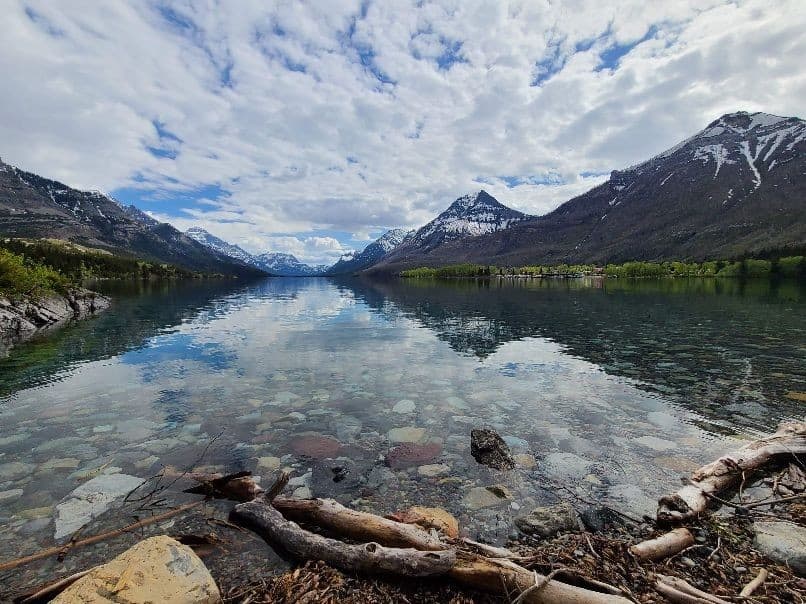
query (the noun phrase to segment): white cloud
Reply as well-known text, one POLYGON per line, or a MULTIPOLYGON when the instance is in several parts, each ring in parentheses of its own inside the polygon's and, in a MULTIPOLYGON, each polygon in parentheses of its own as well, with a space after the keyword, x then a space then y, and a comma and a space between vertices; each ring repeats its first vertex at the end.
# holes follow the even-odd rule
POLYGON ((804 116, 806 77, 799 60, 806 52, 806 4, 800 1, 594 2, 413 1, 241 2, 237 4, 160 0, 82 4, 5 0, 0 34, 0 75, 5 87, 0 99, 0 153, 6 161, 83 188, 142 187, 145 197, 185 197, 186 203, 141 202, 181 228, 196 223, 251 250, 273 245, 312 260, 336 257, 336 246, 316 240, 321 231, 365 234, 396 226, 418 227, 462 193, 483 187, 502 201, 527 212, 542 213, 601 181, 609 171, 640 161, 680 141, 723 113, 743 109, 804 116), (197 192, 213 186, 227 193, 211 202, 197 192), (506 187, 513 177, 524 184, 506 187))

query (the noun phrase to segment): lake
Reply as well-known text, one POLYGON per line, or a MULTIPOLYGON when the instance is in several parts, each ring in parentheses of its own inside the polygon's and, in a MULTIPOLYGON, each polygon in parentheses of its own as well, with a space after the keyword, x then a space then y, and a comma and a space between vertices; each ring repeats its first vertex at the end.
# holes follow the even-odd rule
MULTIPOLYGON (((115 299, 111 311, 15 349, 0 365, 0 561, 65 541, 73 532, 55 507, 78 486, 97 475, 156 476, 164 466, 226 472, 250 470, 270 481, 279 466, 296 470, 288 491, 300 496, 330 496, 363 509, 386 513, 414 504, 445 507, 475 536, 500 543, 513 532, 512 518, 558 496, 603 501, 633 516, 654 512, 656 497, 676 488, 682 475, 743 440, 773 429, 780 420, 803 416, 803 406, 791 394, 806 391, 806 287, 795 283, 704 279, 649 281, 556 280, 424 282, 276 278, 249 284, 222 281, 99 285, 115 299), (517 457, 518 469, 503 473, 478 465, 470 455, 470 429, 487 426, 499 431, 517 457)), ((85 535, 129 522, 128 512, 102 516, 85 530, 85 535)), ((14 579, 47 577, 55 562, 13 574, 14 579)), ((167 489, 162 506, 189 500, 167 489)))

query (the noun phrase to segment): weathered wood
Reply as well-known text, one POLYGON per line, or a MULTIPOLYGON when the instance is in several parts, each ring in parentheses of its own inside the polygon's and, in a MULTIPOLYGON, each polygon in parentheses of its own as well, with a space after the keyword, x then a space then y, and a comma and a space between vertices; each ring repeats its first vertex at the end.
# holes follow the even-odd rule
POLYGON ((438 538, 415 525, 400 522, 368 513, 352 510, 331 499, 297 499, 276 497, 272 503, 286 518, 309 521, 329 530, 336 530, 341 535, 359 541, 376 541, 390 547, 412 547, 419 550, 434 551, 449 549, 447 545, 438 538))
POLYGON ((656 560, 664 558, 680 552, 694 543, 694 538, 691 532, 686 528, 677 528, 656 538, 641 542, 630 547, 629 551, 640 560, 656 560))
POLYGON ((543 586, 527 593, 521 601, 524 604, 555 604, 561 602, 565 604, 629 604, 629 600, 621 596, 597 592, 574 586, 555 580, 549 580, 543 584, 547 577, 528 570, 508 560, 478 557, 464 558, 458 559, 456 565, 448 575, 455 580, 467 586, 486 591, 501 594, 504 589, 509 593, 521 594, 538 584, 543 586))
POLYGON ((408 576, 444 575, 455 565, 456 555, 453 550, 431 551, 422 551, 412 548, 385 547, 374 542, 351 545, 304 530, 294 522, 286 519, 277 509, 263 502, 256 500, 235 506, 234 514, 254 527, 270 542, 280 546, 294 556, 303 559, 321 560, 337 568, 350 571, 370 573, 384 573, 408 576))
POLYGON ((742 597, 749 597, 764 583, 768 576, 768 572, 766 569, 762 568, 754 579, 749 582, 741 591, 739 595, 742 597))
POLYGON ((696 516, 706 509, 709 497, 729 488, 738 482, 743 474, 747 475, 780 456, 806 454, 806 422, 782 422, 777 432, 770 436, 754 441, 735 451, 726 455, 694 472, 689 483, 674 494, 660 499, 657 514, 658 522, 677 523, 696 516))
POLYGON ((670 601, 677 604, 732 604, 728 601, 722 599, 700 590, 692 586, 682 579, 670 576, 658 575, 655 586, 656 590, 670 601))
MULTIPOLYGON (((629 599, 609 593, 602 593, 566 584, 532 572, 506 559, 484 557, 479 555, 447 549, 448 545, 440 542, 442 550, 426 550, 418 553, 426 556, 447 555, 440 563, 451 560, 450 565, 436 574, 443 574, 467 586, 500 594, 504 591, 511 593, 522 593, 538 584, 545 582, 540 588, 529 592, 521 601, 526 604, 547 604, 561 602, 572 604, 629 604, 629 599)), ((339 568, 352 571, 365 569, 369 572, 377 572, 377 568, 363 564, 360 559, 365 556, 362 546, 348 546, 339 541, 327 540, 334 549, 322 552, 311 546, 326 538, 303 530, 293 522, 286 520, 277 510, 265 511, 269 506, 258 500, 236 506, 235 514, 255 525, 272 541, 296 556, 309 559, 321 559, 339 568), (344 547, 358 548, 352 552, 357 558, 348 559, 342 552, 344 547)), ((336 534, 375 541, 387 546, 394 543, 416 547, 423 542, 422 531, 414 526, 416 533, 395 527, 391 531, 388 523, 401 524, 368 513, 358 513, 338 504, 323 506, 315 500, 278 499, 274 502, 283 512, 290 510, 289 515, 319 524, 320 517, 324 522, 321 526, 336 534), (361 524, 360 532, 355 526, 358 520, 361 524)), ((409 574, 407 565, 399 568, 384 566, 384 572, 401 575, 409 574)), ((406 558, 398 558, 393 564, 404 564, 406 558)), ((411 552, 417 550, 399 549, 398 552, 411 552)), ((433 548, 434 543, 428 541, 426 545, 433 548)), ((617 591, 614 587, 608 586, 609 591, 617 591)), ((373 543, 375 549, 383 546, 373 543)))

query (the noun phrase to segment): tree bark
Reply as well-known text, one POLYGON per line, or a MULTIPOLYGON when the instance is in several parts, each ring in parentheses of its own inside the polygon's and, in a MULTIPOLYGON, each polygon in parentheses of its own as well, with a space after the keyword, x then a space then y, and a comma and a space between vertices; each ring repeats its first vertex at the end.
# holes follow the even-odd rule
POLYGON ((437 537, 414 525, 395 521, 372 514, 348 509, 332 499, 297 499, 276 497, 272 503, 285 517, 295 520, 303 520, 312 522, 324 528, 337 531, 341 535, 359 541, 376 541, 390 547, 412 547, 419 550, 436 551, 448 549, 448 546, 437 537))
POLYGON ((620 596, 593 591, 552 580, 524 568, 509 560, 487 558, 474 554, 447 549, 448 545, 436 540, 441 545, 440 550, 419 551, 415 549, 385 548, 393 543, 412 546, 424 543, 430 548, 436 546, 432 541, 423 541, 424 531, 416 527, 411 531, 399 529, 399 523, 370 514, 356 512, 338 504, 320 500, 298 500, 277 498, 275 505, 297 518, 318 522, 322 520, 322 526, 337 534, 380 542, 357 545, 350 545, 306 531, 293 522, 285 519, 279 511, 258 500, 236 506, 235 515, 253 525, 270 541, 300 558, 321 560, 347 571, 382 572, 399 575, 445 575, 467 586, 500 594, 504 592, 521 593, 544 581, 544 585, 526 594, 522 601, 526 604, 553 604, 559 602, 570 604, 629 604, 629 600, 620 596), (379 551, 384 553, 383 564, 377 562, 379 551))
POLYGON ((726 455, 694 472, 689 483, 674 494, 660 499, 657 514, 658 522, 677 523, 696 516, 706 509, 709 497, 729 488, 739 481, 743 473, 747 475, 780 456, 806 454, 806 422, 782 422, 777 432, 770 436, 754 441, 735 451, 726 455))
POLYGON ((680 552, 694 543, 694 538, 690 531, 686 528, 677 528, 656 538, 644 541, 630 547, 630 552, 640 560, 658 560, 680 552))
POLYGON ((263 502, 254 501, 236 505, 235 514, 255 527, 267 540, 282 547, 297 558, 321 560, 333 566, 344 570, 371 573, 384 573, 408 576, 445 575, 455 565, 456 555, 453 550, 431 551, 422 551, 411 548, 388 548, 374 542, 351 545, 304 530, 295 523, 285 519, 277 509, 263 502))

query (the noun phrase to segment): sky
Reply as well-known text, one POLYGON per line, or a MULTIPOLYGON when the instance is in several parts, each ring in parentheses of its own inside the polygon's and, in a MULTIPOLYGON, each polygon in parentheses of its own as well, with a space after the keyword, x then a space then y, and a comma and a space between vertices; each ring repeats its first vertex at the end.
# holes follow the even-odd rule
POLYGON ((461 195, 483 188, 508 206, 538 216, 607 179, 609 172, 645 160, 698 131, 724 113, 742 110, 806 117, 806 3, 802 0, 674 1, 334 0, 316 1, 0 0, 0 156, 4 161, 82 189, 99 189, 183 230, 197 225, 252 252, 288 252, 307 262, 330 264, 349 249, 360 249, 389 228, 422 226, 461 195))

